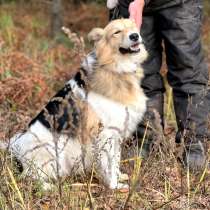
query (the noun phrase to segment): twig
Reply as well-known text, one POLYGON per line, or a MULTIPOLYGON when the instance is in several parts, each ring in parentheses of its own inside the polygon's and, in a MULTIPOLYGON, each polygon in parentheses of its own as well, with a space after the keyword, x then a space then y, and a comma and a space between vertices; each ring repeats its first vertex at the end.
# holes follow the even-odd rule
POLYGON ((90 204, 90 208, 93 209, 95 209, 94 200, 92 196, 91 189, 91 184, 93 179, 94 165, 94 163, 92 168, 90 180, 87 184, 87 191, 90 204))
POLYGON ((12 172, 8 166, 7 165, 7 170, 8 172, 13 185, 18 195, 20 201, 22 205, 23 209, 27 209, 26 208, 23 197, 19 189, 16 181, 12 173, 12 172))
POLYGON ((73 50, 81 57, 79 58, 84 58, 86 56, 85 49, 85 45, 84 38, 79 36, 75 33, 72 32, 69 28, 63 27, 62 26, 62 30, 68 37, 74 45, 74 49, 73 50))
POLYGON ((181 194, 177 196, 176 196, 168 201, 163 203, 163 204, 160 205, 156 207, 151 208, 154 210, 156 210, 161 209, 165 206, 174 201, 182 196, 182 194, 181 194))

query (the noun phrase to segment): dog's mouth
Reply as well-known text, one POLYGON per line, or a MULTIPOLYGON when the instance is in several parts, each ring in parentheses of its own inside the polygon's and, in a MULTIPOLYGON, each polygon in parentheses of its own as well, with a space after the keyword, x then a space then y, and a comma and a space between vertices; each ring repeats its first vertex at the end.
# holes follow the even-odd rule
POLYGON ((126 48, 120 47, 119 49, 120 53, 125 54, 129 54, 136 53, 140 52, 140 43, 138 42, 136 43, 135 43, 128 48, 126 48))

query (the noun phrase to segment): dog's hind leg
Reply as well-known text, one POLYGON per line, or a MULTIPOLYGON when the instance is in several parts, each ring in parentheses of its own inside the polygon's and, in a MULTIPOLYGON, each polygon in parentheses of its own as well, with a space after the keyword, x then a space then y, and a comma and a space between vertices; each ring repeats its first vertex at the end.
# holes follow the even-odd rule
POLYGON ((128 186, 119 182, 120 174, 121 176, 120 169, 121 148, 121 140, 119 136, 109 129, 106 129, 101 132, 99 136, 99 140, 97 142, 97 155, 96 160, 97 172, 103 180, 104 184, 110 188, 111 189, 116 189, 127 188, 128 186))

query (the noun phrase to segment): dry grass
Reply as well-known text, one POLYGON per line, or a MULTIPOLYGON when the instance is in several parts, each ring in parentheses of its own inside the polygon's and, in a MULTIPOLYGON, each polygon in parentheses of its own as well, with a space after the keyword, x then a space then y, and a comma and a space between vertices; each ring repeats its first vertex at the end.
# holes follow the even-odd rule
MULTIPOLYGON (((43 192, 40 187, 40 183, 33 182, 29 176, 22 180, 9 154, 0 152, 0 209, 95 209, 135 209, 209 209, 210 203, 210 172, 206 170, 199 174, 193 175, 181 168, 175 157, 177 150, 174 142, 174 119, 170 90, 168 88, 166 104, 166 115, 169 125, 166 129, 164 138, 161 143, 156 145, 156 149, 146 161, 138 157, 138 147, 133 144, 129 147, 125 146, 125 152, 131 156, 125 155, 121 165, 123 171, 129 174, 130 180, 130 192, 111 191, 106 189, 91 176, 85 179, 82 186, 70 178, 64 182, 57 184, 52 192, 43 192)), ((72 43, 63 36, 57 38, 57 42, 48 38, 48 29, 49 23, 47 13, 48 6, 41 3, 20 5, 12 4, 0 6, 0 128, 0 140, 6 140, 19 130, 24 130, 30 120, 62 85, 76 71, 79 66, 80 59, 78 55, 72 48, 72 43)), ((106 11, 101 7, 94 5, 89 6, 84 5, 76 11, 71 8, 66 8, 66 14, 72 11, 71 19, 67 14, 65 18, 66 25, 83 34, 90 30, 93 26, 106 23, 106 11), (98 14, 97 18, 92 16, 95 10, 98 14)), ((205 16, 204 36, 205 50, 209 56, 210 48, 208 40, 210 36, 208 23, 209 17, 205 16)))

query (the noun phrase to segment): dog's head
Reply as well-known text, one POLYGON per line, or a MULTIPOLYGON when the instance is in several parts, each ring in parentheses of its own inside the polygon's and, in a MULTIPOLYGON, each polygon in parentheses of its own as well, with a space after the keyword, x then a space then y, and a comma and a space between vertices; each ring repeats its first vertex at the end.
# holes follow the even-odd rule
POLYGON ((96 50, 96 54, 98 59, 99 64, 103 65, 110 64, 115 64, 116 71, 121 72, 130 72, 134 70, 134 67, 131 68, 130 65, 136 64, 141 64, 147 57, 147 53, 144 47, 141 36, 140 37, 139 29, 137 29, 136 24, 132 21, 128 19, 119 19, 110 22, 104 29, 100 28, 95 28, 90 32, 88 36, 90 40, 94 41, 96 50))

